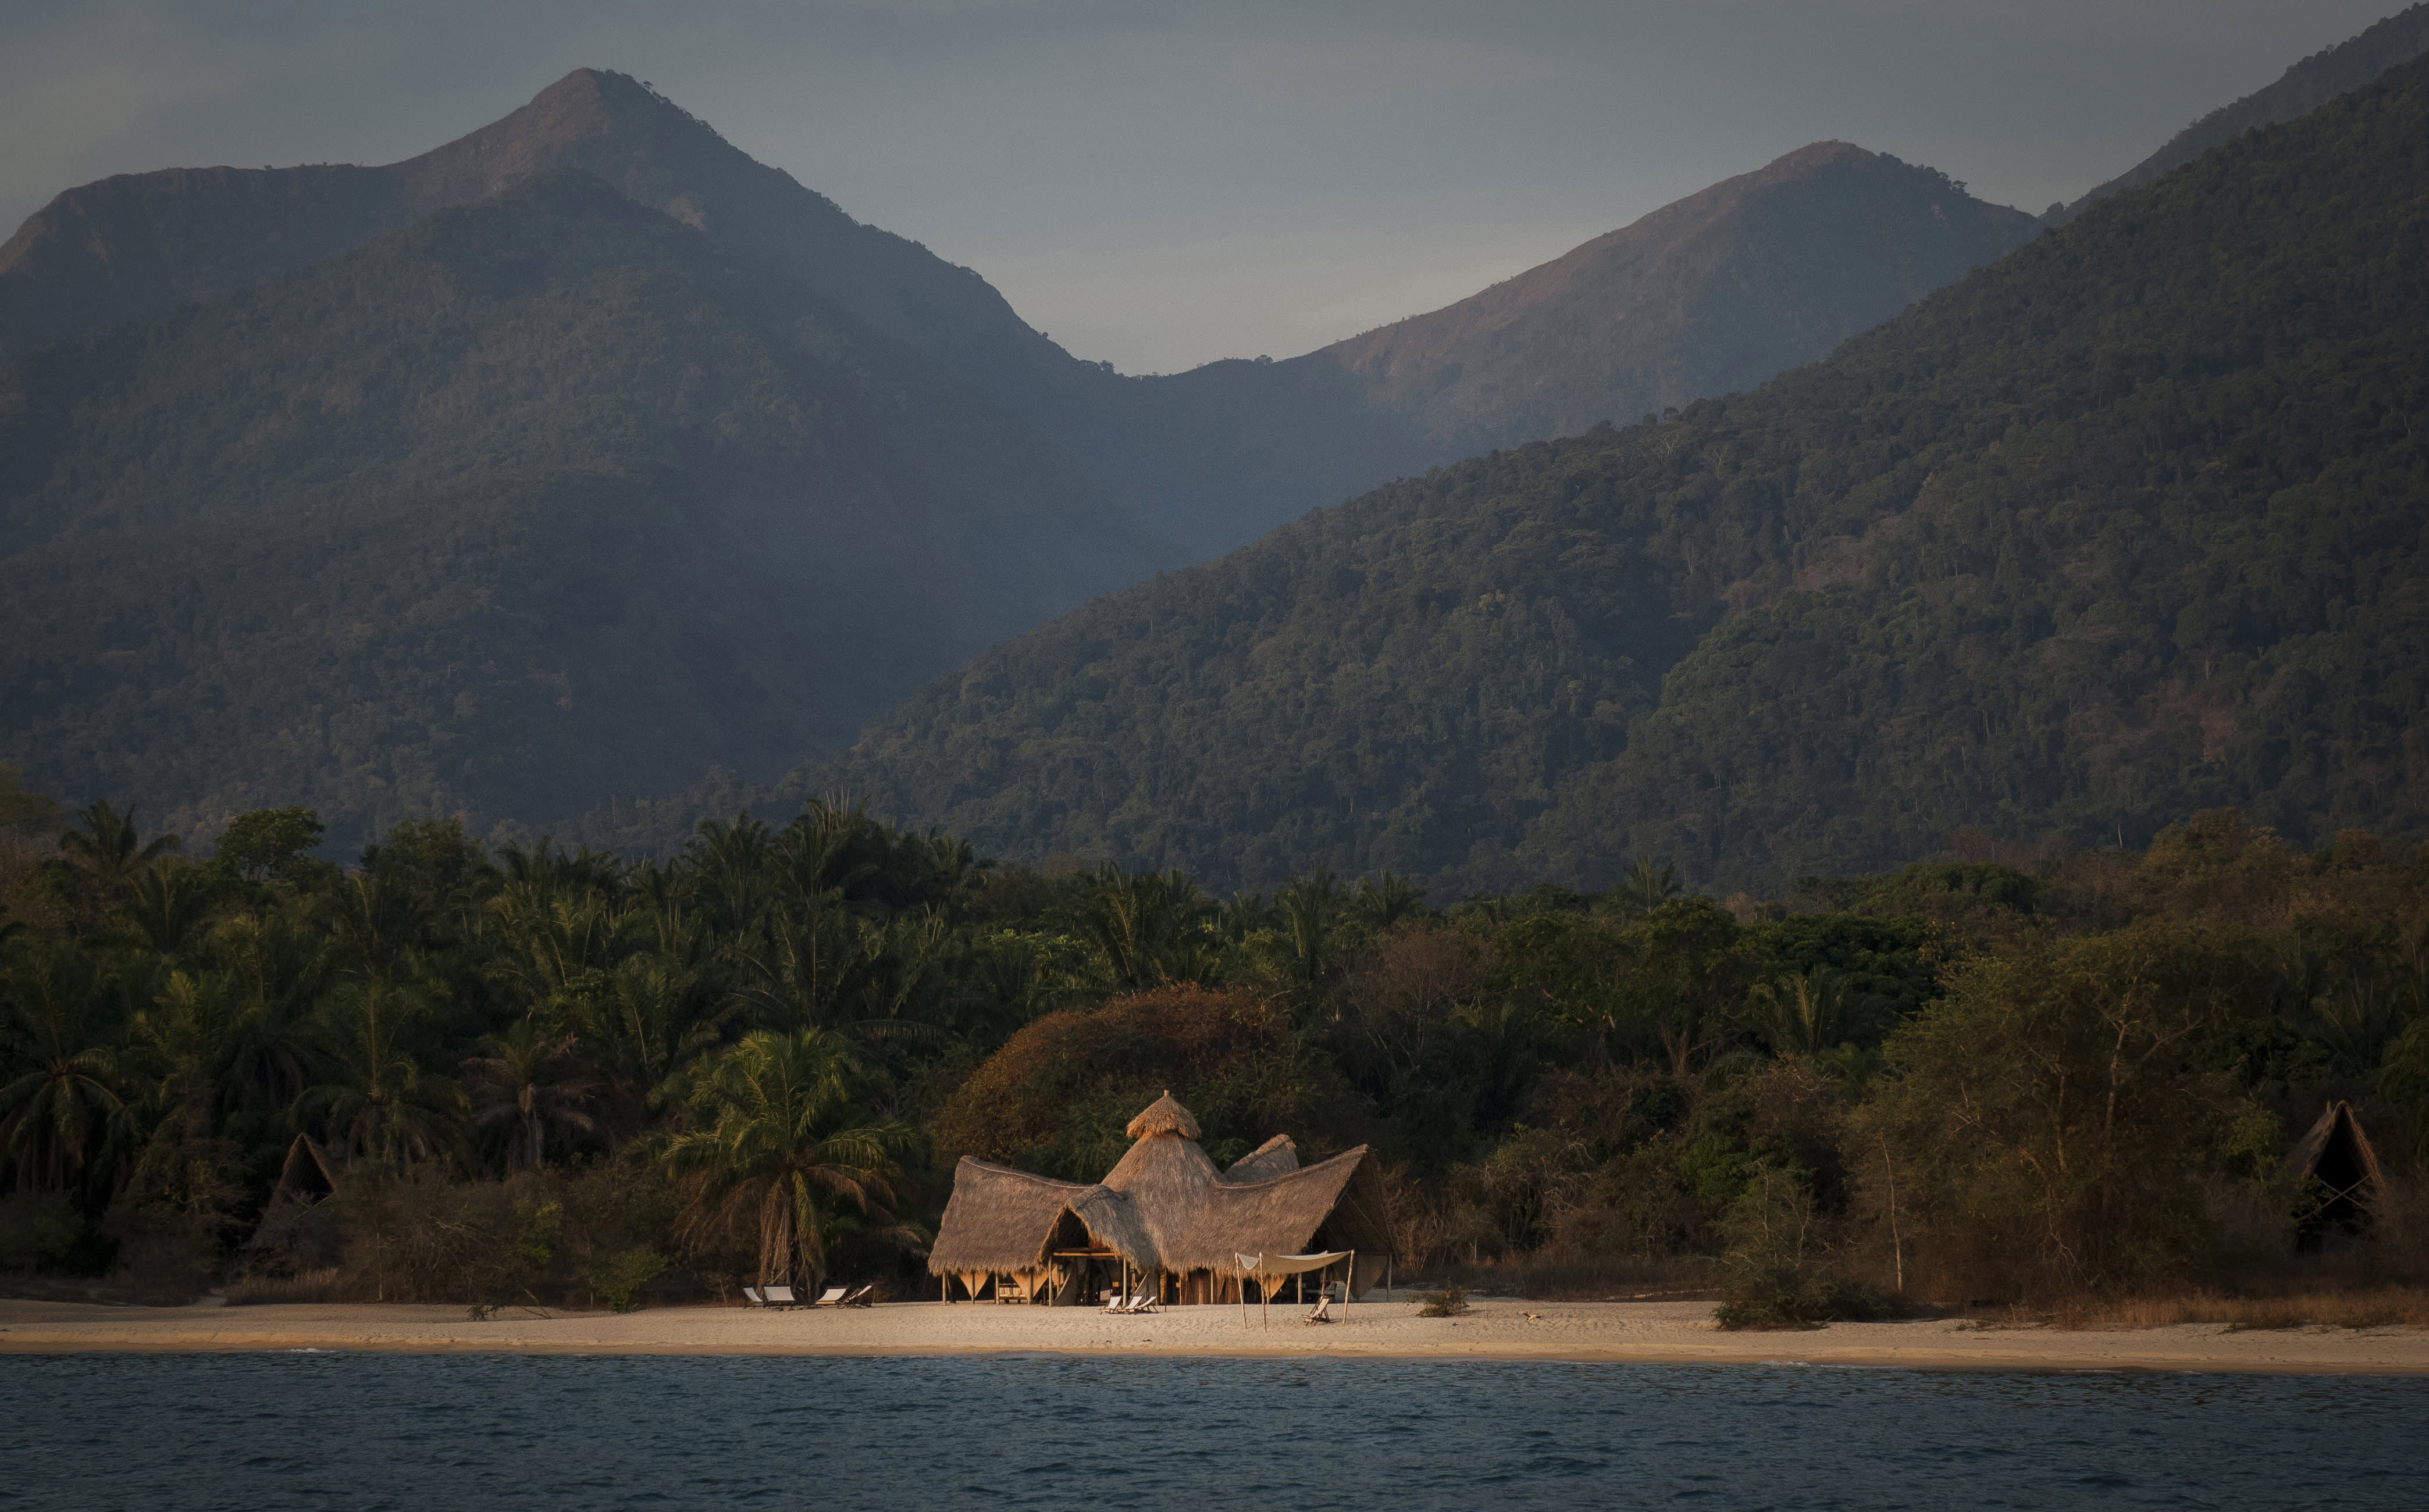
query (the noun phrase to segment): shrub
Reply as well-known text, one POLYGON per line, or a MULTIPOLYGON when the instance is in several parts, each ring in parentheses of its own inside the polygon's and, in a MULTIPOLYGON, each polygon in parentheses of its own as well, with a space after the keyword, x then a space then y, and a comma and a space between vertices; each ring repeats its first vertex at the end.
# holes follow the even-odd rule
POLYGON ((1419 1316, 1440 1318, 1462 1316, 1471 1311, 1467 1302, 1469 1291, 1465 1286, 1447 1284, 1430 1291, 1419 1293, 1419 1316))
POLYGON ((1860 1284, 1838 1275, 1821 1275, 1800 1281, 1790 1275, 1777 1275, 1736 1292, 1714 1312, 1715 1321, 1725 1329, 1769 1329, 1817 1326, 1829 1322, 1883 1320, 1893 1310, 1887 1299, 1860 1284))
POLYGON ((621 1251, 593 1261, 584 1272, 584 1279, 596 1297, 605 1302, 611 1311, 619 1314, 638 1310, 641 1289, 668 1267, 667 1258, 652 1247, 642 1246, 621 1251))
POLYGON ((62 1264, 75 1245, 82 1226, 74 1205, 66 1195, 58 1192, 22 1192, 0 1197, 0 1270, 29 1272, 56 1269, 62 1264))

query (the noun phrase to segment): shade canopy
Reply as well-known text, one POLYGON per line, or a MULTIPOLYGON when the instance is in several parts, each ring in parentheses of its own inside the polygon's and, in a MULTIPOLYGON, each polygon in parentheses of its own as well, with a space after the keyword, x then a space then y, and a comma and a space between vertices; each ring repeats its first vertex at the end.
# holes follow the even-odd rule
POLYGON ((1268 1254, 1254 1256, 1235 1252, 1235 1257, 1244 1271, 1269 1275, 1287 1275, 1321 1270, 1348 1258, 1353 1251, 1294 1255, 1268 1254))

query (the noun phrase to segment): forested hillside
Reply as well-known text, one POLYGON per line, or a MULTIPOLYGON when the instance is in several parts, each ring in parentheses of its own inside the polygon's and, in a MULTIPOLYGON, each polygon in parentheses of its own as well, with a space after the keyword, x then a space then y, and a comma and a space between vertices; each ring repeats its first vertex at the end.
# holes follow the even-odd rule
POLYGON ((1669 856, 1698 884, 1756 887, 1927 853, 1955 826, 2135 842, 2197 807, 2233 802, 2304 842, 2355 824, 2409 835, 2429 820, 2421 666, 2429 663, 2421 538, 2429 503, 2429 64, 2414 63, 2295 123, 2248 135, 2147 187, 2116 197, 1808 369, 1669 420, 1478 458, 1308 518, 1223 560, 1105 599, 993 651, 873 728, 843 760, 799 781, 874 794, 879 810, 1024 858, 1068 854, 1189 869, 1221 886, 1261 886, 1307 864, 1411 871, 1446 895, 1538 877, 1598 887, 1626 855, 1669 856))
POLYGON ((0 378, 0 748, 45 785, 144 804, 148 814, 206 830, 272 798, 315 805, 348 845, 415 813, 538 818, 585 807, 611 789, 683 785, 715 764, 771 775, 803 749, 833 746, 909 688, 1077 597, 1145 576, 1157 556, 1067 462, 967 382, 785 278, 578 172, 523 181, 504 196, 431 217, 341 258, 235 296, 46 350, 0 378))

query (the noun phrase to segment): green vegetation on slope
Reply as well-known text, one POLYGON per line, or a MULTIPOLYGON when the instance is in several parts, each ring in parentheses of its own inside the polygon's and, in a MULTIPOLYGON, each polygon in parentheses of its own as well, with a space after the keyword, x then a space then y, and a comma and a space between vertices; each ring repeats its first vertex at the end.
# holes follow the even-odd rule
POLYGON ((962 1153, 1095 1180, 1128 1148, 1123 1125, 1165 1089, 1192 1107, 1222 1162, 1284 1133, 1311 1159, 1365 1142, 1381 1157, 1401 1271, 1507 1259, 1607 1289, 1623 1276, 1720 1277, 1750 1319, 1871 1310, 1880 1290, 1950 1303, 2421 1274, 2421 1162, 2429 1144, 2429 846, 2400 854, 2360 831, 2307 855, 2223 811, 2166 830, 2143 855, 2066 848, 1809 885, 1821 908, 1691 894, 1650 863, 1600 896, 1546 886, 1433 911, 1404 879, 1300 875, 1273 894, 1214 899, 1177 873, 1040 875, 818 803, 782 825, 708 823, 665 865, 531 845, 485 850, 450 821, 401 824, 345 870, 311 857, 319 821, 295 807, 242 814, 207 859, 95 805, 61 835, 38 803, 0 837, 0 1267, 117 1274, 126 1291, 172 1300, 240 1272, 236 1299, 370 1296, 476 1305, 588 1299, 627 1307, 653 1277, 679 1295, 836 1274, 930 1291, 917 1267, 962 1153), (2355 1099, 2395 1180, 2357 1212, 2280 1163, 2326 1098, 2355 1099), (300 1134, 318 1142, 339 1190, 318 1207, 269 1200, 300 1134))
POLYGON ((810 790, 869 791, 880 810, 1024 859, 1070 853, 1259 887, 1306 864, 1413 872, 1442 891, 1507 888, 1529 877, 1607 886, 1624 855, 1667 855, 1699 883, 1777 888, 1798 875, 1875 867, 1932 850, 1954 827, 2137 841, 2198 807, 2233 802, 2298 838, 2365 824, 2409 835, 2429 822, 2422 534, 2429 504, 2429 64, 2415 63, 2296 123, 2249 135, 2152 185, 2119 196, 1806 370, 1661 422, 1478 458, 1311 517, 1220 561, 1104 599, 994 650, 873 727, 842 761, 796 779, 810 790))
POLYGON ((1154 557, 1072 470, 983 397, 919 353, 585 174, 569 173, 429 219, 340 259, 238 296, 36 354, 0 381, 0 599, 11 606, 0 661, 0 750, 39 785, 130 803, 203 831, 273 797, 314 805, 344 845, 417 813, 542 821, 621 790, 676 787, 719 764, 763 779, 849 732, 908 689, 1063 602, 1141 575, 1154 557))

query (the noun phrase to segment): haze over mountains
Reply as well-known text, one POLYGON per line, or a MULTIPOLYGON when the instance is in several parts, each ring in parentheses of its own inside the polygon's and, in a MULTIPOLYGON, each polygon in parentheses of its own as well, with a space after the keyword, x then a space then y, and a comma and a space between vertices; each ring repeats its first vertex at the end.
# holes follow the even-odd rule
POLYGON ((2100 198, 2150 182, 2255 128, 2293 121, 2345 93, 2368 85, 2387 71, 2429 52, 2429 0, 2424 0, 2365 29, 2355 37, 2292 65, 2273 84, 2207 114, 2173 137, 2156 152, 2123 174, 2100 184, 2071 204, 2051 205, 2043 218, 2048 224, 2062 225, 2100 198))
POLYGON ((795 789, 869 792, 881 813, 952 830, 999 853, 1181 867, 1214 886, 1264 887, 1314 865, 1413 873, 1440 896, 1542 879, 1607 887, 1631 856, 1672 858, 1694 885, 1780 890, 1802 873, 1877 867, 1934 850, 1953 827, 2134 841, 2198 808, 2235 803, 2305 844, 2351 825, 2402 837, 2429 828, 2429 59, 2288 124, 2241 135, 2145 187, 2123 192, 1811 366, 1675 419, 1474 459, 1279 530, 1250 549, 1102 600, 992 651, 874 727, 844 760, 798 777, 795 789))
POLYGON ((911 686, 1095 586, 1136 579, 1155 555, 1052 448, 931 358, 576 170, 526 181, 238 296, 47 350, 15 366, 0 389, 0 452, 9 458, 0 586, 12 623, 0 660, 11 745, 45 781, 137 797, 177 818, 292 800, 362 828, 420 812, 545 815, 573 794, 689 782, 712 764, 765 771, 848 733, 911 686))
POLYGON ((615 792, 667 790, 717 764, 759 781, 848 739, 863 722, 985 646, 1102 591, 1241 543, 1313 506, 1473 451, 1680 402, 1807 359, 2031 233, 2029 218, 1971 200, 1941 175, 1840 144, 1821 144, 1694 197, 1462 304, 1290 362, 1226 362, 1170 377, 1129 378, 1072 358, 1023 323, 980 276, 849 216, 629 77, 583 69, 489 128, 388 168, 172 169, 64 192, 0 248, 0 353, 14 360, 0 422, 0 574, 16 633, 0 663, 0 756, 68 795, 109 795, 203 831, 256 802, 309 802, 345 844, 405 812, 545 823, 615 792))

